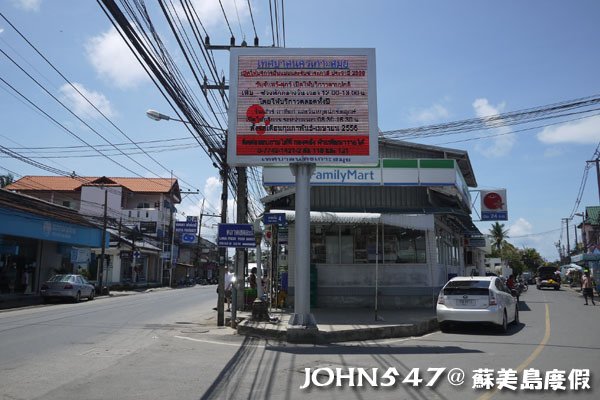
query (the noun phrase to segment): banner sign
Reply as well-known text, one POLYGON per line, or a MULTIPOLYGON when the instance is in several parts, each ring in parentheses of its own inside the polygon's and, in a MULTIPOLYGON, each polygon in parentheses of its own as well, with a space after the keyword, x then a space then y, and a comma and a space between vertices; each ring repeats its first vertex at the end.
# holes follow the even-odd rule
POLYGON ((247 248, 255 248, 256 245, 253 228, 253 224, 218 224, 218 235, 217 246, 220 247, 247 248))
POLYGON ((486 191, 480 191, 481 199, 481 221, 504 221, 508 220, 507 204, 506 197, 506 189, 498 189, 500 190, 486 191))
POLYGON ((230 97, 227 162, 233 166, 286 164, 294 162, 325 164, 376 164, 378 156, 378 135, 376 102, 375 49, 300 49, 278 48, 248 48, 232 48, 230 58, 230 97))
POLYGON ((176 221, 175 224, 175 232, 178 233, 192 234, 196 234, 198 226, 197 220, 196 222, 180 221, 176 221))

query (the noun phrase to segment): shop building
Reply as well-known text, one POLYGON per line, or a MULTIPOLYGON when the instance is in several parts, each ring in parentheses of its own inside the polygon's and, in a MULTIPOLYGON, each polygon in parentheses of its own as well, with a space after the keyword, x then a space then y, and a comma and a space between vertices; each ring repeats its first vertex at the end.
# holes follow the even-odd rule
MULTIPOLYGON (((110 246, 105 249, 106 261, 103 281, 109 285, 162 285, 170 273, 168 264, 169 258, 163 256, 169 252, 170 243, 169 226, 174 219, 175 205, 181 203, 181 195, 177 180, 173 178, 78 177, 50 176, 25 176, 6 188, 6 189, 38 198, 73 210, 86 217, 93 218, 101 226, 106 211, 108 231, 111 237, 110 246)), ((95 245, 90 254, 91 264, 96 264, 102 250, 95 245)), ((96 278, 96 271, 92 267, 91 276, 96 278)))
MULTIPOLYGON (((473 223, 471 217, 471 198, 468 189, 478 186, 467 152, 459 150, 388 140, 380 140, 380 161, 378 167, 318 167, 311 181, 311 262, 313 306, 334 307, 368 307, 391 308, 430 306, 434 303, 440 288, 452 277, 474 270, 484 272, 485 239, 473 223)), ((285 167, 264 167, 263 172, 264 185, 275 187, 275 193, 263 199, 267 211, 273 213, 285 213, 288 224, 288 301, 293 304, 295 258, 294 239, 294 189, 285 167)))
MULTIPOLYGON (((102 230, 74 210, 32 197, 0 189, 0 295, 22 294, 37 294, 41 284, 55 273, 76 273, 88 269, 92 248, 100 247, 102 242, 102 230)), ((108 234, 104 242, 108 242, 108 234)))

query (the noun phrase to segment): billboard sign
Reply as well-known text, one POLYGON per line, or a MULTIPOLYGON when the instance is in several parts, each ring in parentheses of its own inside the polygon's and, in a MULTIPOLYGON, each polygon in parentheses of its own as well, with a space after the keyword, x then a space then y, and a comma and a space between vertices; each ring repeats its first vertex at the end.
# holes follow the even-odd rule
POLYGON ((218 224, 218 238, 217 243, 218 247, 248 248, 256 248, 256 243, 252 224, 218 224))
POLYGON ((376 102, 375 49, 301 49, 279 48, 232 48, 230 59, 230 96, 227 162, 234 166, 287 164, 291 163, 342 164, 376 164, 378 156, 378 135, 376 102))
POLYGON ((508 220, 506 193, 506 189, 497 189, 499 190, 484 191, 480 191, 481 199, 481 221, 504 221, 508 220))
POLYGON ((183 221, 176 221, 175 224, 175 231, 176 233, 185 234, 196 234, 198 226, 198 222, 197 221, 193 222, 183 221))

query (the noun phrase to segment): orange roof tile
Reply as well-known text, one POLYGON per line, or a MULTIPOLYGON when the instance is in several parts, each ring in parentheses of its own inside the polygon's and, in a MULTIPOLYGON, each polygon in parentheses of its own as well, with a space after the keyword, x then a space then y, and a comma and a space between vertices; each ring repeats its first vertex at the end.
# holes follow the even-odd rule
POLYGON ((114 186, 121 186, 133 192, 144 193, 168 193, 172 188, 178 192, 177 178, 139 178, 117 177, 79 177, 75 178, 60 176, 25 176, 5 188, 14 191, 73 191, 80 190, 81 186, 87 185, 99 184, 114 186))

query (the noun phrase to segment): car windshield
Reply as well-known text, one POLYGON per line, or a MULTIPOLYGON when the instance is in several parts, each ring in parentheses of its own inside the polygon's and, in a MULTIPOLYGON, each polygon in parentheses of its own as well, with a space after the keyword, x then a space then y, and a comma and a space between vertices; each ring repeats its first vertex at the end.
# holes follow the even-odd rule
POLYGON ((56 275, 54 276, 47 281, 49 282, 67 282, 70 280, 71 276, 72 275, 56 275))
POLYGON ((466 294, 473 295, 488 295, 489 293, 488 289, 491 281, 485 280, 469 280, 467 281, 453 281, 448 283, 444 289, 444 295, 462 295, 466 294))

